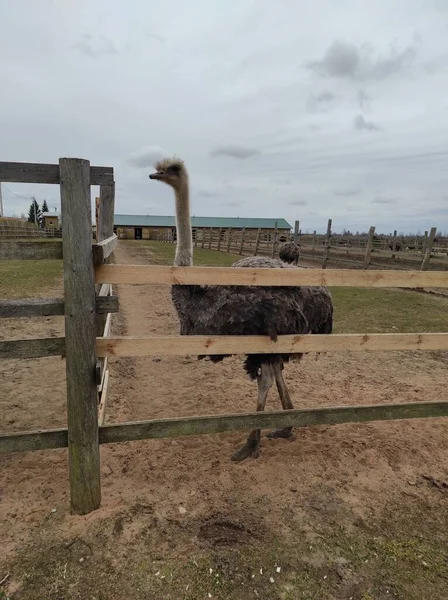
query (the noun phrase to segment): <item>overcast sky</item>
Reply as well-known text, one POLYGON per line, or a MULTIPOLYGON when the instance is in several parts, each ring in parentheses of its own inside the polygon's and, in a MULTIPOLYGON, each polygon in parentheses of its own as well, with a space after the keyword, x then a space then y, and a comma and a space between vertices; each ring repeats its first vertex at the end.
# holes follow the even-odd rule
MULTIPOLYGON (((334 229, 362 230, 376 224, 378 231, 422 231, 434 225, 448 231, 448 0, 312 0, 268 0, 189 0, 112 2, 104 0, 0 0, 0 70, 2 86, 0 101, 0 161, 56 162, 61 155, 88 158, 92 164, 114 166, 117 189, 116 213, 173 214, 172 190, 147 178, 158 155, 176 154, 184 159, 190 174, 193 215, 206 216, 284 217, 291 222, 300 218, 302 230, 325 230, 327 218, 332 217, 334 229)), ((3 184, 4 209, 10 215, 27 211, 30 195, 47 199, 50 207, 59 205, 58 187, 9 184, 3 184)))

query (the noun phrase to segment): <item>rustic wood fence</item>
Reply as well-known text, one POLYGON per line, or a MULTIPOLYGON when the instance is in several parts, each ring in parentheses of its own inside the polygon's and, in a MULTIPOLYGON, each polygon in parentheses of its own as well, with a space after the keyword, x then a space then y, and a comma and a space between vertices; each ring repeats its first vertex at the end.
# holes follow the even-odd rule
MULTIPOLYGON (((48 314, 65 314, 65 338, 24 340, 8 340, 0 342, 0 358, 32 358, 54 355, 66 356, 68 428, 0 434, 0 453, 20 452, 68 447, 72 512, 85 514, 99 507, 101 501, 99 444, 137 440, 206 434, 258 428, 295 426, 448 416, 448 401, 429 401, 371 406, 346 406, 232 415, 187 417, 112 424, 104 424, 108 375, 107 358, 121 356, 239 354, 256 353, 421 350, 448 350, 448 333, 293 335, 280 336, 276 342, 265 336, 191 336, 111 337, 109 314, 118 310, 118 301, 111 293, 111 284, 181 284, 276 286, 314 285, 373 287, 448 287, 448 272, 327 270, 315 269, 247 269, 125 265, 105 264, 111 256, 117 240, 111 233, 114 197, 113 170, 92 166, 82 159, 60 159, 59 165, 39 165, 0 163, 0 181, 60 183, 61 189, 63 232, 62 248, 54 249, 52 258, 64 258, 64 299, 1 302, 0 316, 36 316, 48 314), (91 229, 90 184, 102 186, 98 208, 98 242, 92 246, 91 229)), ((10 259, 12 251, 0 253, 10 259)), ((43 258, 36 249, 33 257, 43 258)), ((18 255, 24 257, 18 244, 18 255)))
MULTIPOLYGON (((195 247, 242 255, 257 255, 277 257, 282 244, 287 241, 294 241, 300 245, 302 260, 319 263, 323 268, 327 268, 328 263, 331 259, 339 264, 345 264, 364 269, 375 266, 395 268, 427 270, 431 260, 435 267, 448 268, 448 240, 444 238, 436 239, 437 228, 433 227, 422 236, 398 236, 396 231, 388 236, 376 234, 375 226, 370 227, 368 234, 363 235, 345 234, 333 234, 332 229, 332 220, 328 219, 326 234, 302 234, 299 221, 295 221, 294 233, 275 229, 268 229, 196 228, 193 233, 195 247), (392 264, 387 265, 385 260, 389 259, 392 264)), ((158 233, 157 240, 172 243, 176 243, 171 231, 158 233)))

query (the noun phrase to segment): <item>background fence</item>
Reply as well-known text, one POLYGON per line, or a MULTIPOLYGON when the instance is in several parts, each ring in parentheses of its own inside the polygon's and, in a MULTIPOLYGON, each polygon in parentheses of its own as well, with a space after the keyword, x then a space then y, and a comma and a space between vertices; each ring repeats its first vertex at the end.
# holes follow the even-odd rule
MULTIPOLYGON (((64 258, 64 299, 4 301, 0 303, 0 317, 41 316, 51 314, 65 314, 65 338, 0 341, 0 358, 34 358, 56 355, 65 356, 67 383, 67 428, 0 435, 0 453, 68 447, 71 508, 76 514, 85 514, 99 508, 101 500, 99 444, 134 440, 204 434, 269 427, 281 427, 429 417, 448 416, 448 402, 443 401, 371 406, 326 407, 278 412, 177 418, 103 425, 108 381, 107 358, 115 356, 182 355, 311 352, 423 350, 448 350, 448 333, 293 335, 280 336, 276 342, 265 336, 110 337, 110 313, 118 311, 117 298, 113 297, 111 284, 224 285, 279 286, 314 285, 373 287, 448 287, 448 271, 419 272, 300 269, 250 269, 187 267, 167 267, 107 264, 118 239, 112 234, 115 185, 112 168, 90 167, 89 161, 78 159, 60 159, 58 166, 0 162, 0 181, 60 184, 63 231, 62 242, 0 242, 0 258, 64 258), (92 246, 90 185, 100 185, 100 196, 97 203, 98 241, 92 246)), ((277 239, 273 239, 272 251, 276 252, 277 239)), ((244 234, 238 244, 244 248, 244 234)), ((258 235, 259 248, 262 241, 258 235)))

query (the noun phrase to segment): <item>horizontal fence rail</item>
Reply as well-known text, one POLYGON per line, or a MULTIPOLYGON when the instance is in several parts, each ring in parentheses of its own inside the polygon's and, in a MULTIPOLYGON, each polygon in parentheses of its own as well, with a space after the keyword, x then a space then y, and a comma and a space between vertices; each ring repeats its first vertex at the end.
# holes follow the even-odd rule
MULTIPOLYGON (((61 316, 65 314, 65 303, 63 298, 29 299, 7 300, 0 300, 0 318, 40 317, 45 316, 61 316)), ((119 308, 118 296, 100 296, 96 298, 96 314, 118 313, 119 308)))
POLYGON ((446 350, 448 350, 448 333, 372 334, 353 334, 289 335, 279 336, 276 342, 266 336, 203 336, 153 337, 107 337, 97 338, 96 346, 97 356, 136 356, 159 355, 169 356, 180 355, 199 355, 292 353, 355 351, 446 350))
POLYGON ((372 271, 304 269, 295 268, 275 269, 261 269, 222 267, 187 267, 130 265, 104 265, 96 268, 96 283, 127 284, 208 285, 279 286, 305 286, 384 287, 401 287, 405 288, 426 287, 448 287, 448 271, 434 271, 430 272, 412 271, 403 272, 379 270, 372 271))
POLYGON ((65 338, 60 337, 56 338, 29 339, 11 340, 6 340, 0 341, 0 359, 24 359, 39 358, 59 355, 64 357, 65 351, 65 338))
POLYGON ((6 241, 0 240, 0 260, 59 260, 63 258, 62 249, 62 243, 58 241, 32 242, 24 241, 6 241))
MULTIPOLYGON (((281 428, 291 426, 301 427, 305 426, 328 425, 404 419, 443 417, 448 416, 448 402, 418 402, 416 403, 356 406, 329 407, 243 414, 233 414, 176 418, 123 423, 103 426, 99 428, 99 444, 183 436, 210 434, 262 428, 281 428)), ((67 447, 67 428, 53 430, 6 434, 0 435, 0 454, 67 447)))
MULTIPOLYGON (((27 163, 15 162, 0 162, 0 181, 14 183, 31 183, 54 184, 60 184, 60 169, 59 164, 27 163)), ((90 166, 90 185, 103 185, 113 182, 113 167, 104 167, 90 166)))
POLYGON ((117 236, 114 233, 112 236, 92 246, 94 265, 102 265, 106 258, 107 258, 111 255, 115 248, 118 240, 117 236))

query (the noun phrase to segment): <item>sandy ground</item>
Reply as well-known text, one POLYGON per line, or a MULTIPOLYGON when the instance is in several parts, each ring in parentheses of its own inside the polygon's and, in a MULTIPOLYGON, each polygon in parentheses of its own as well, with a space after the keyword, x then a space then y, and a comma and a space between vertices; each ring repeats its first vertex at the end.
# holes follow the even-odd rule
MULTIPOLYGON (((16 558, 56 546, 56 539, 72 547, 73 541, 89 539, 89 550, 106 548, 103 563, 119 570, 120 564, 143 551, 162 560, 167 553, 188 554, 215 543, 274 538, 291 539, 299 534, 312 540, 322 526, 351 528, 395 521, 397 515, 415 515, 414 524, 426 517, 435 537, 446 529, 447 497, 441 482, 446 481, 448 440, 448 419, 411 421, 298 429, 291 440, 263 440, 260 458, 235 464, 228 459, 246 437, 241 433, 111 445, 101 447, 103 508, 85 517, 70 516, 69 507, 66 450, 60 450, 1 456, 0 545, 5 568, 12 569, 8 582, 9 590, 20 595, 24 577, 16 558)), ((240 357, 215 365, 189 356, 112 359, 107 422, 167 417, 254 411, 257 386, 245 378, 240 357)), ((446 399, 446 357, 440 353, 400 353, 340 354, 321 356, 317 362, 310 355, 299 365, 286 366, 286 378, 296 407, 404 402, 446 399)), ((3 361, 0 365, 2 431, 15 431, 62 426, 65 422, 65 364, 60 358, 23 361, 3 361)), ((121 335, 177 335, 178 325, 167 286, 119 286, 120 314, 113 319, 113 333, 121 335)), ((62 318, 5 320, 0 334, 4 338, 58 335, 64 331, 62 318)), ((148 249, 120 245, 115 255, 118 263, 144 263, 151 259, 148 249)), ((120 598, 125 588, 115 583, 104 598, 120 598)), ((98 586, 114 579, 98 567, 98 586)), ((278 398, 272 390, 267 409, 279 409, 278 398)))

